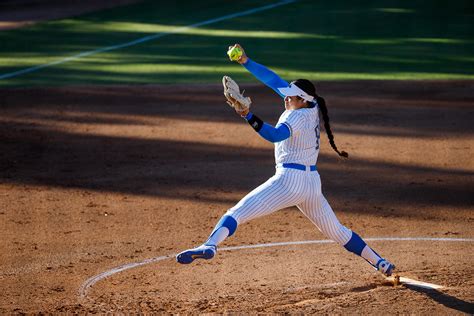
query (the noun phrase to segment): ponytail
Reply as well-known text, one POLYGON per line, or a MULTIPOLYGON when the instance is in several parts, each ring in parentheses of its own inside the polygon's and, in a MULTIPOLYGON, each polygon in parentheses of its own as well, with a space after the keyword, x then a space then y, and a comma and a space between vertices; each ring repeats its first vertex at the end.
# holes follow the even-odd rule
POLYGON ((321 111, 324 122, 324 126, 331 146, 339 155, 346 158, 348 157, 348 153, 344 151, 340 152, 335 144, 333 135, 330 127, 329 120, 328 112, 325 100, 321 97, 316 94, 316 90, 314 84, 310 81, 306 79, 297 79, 291 83, 294 84, 308 94, 315 98, 319 106, 320 111, 321 111))
POLYGON ((330 127, 329 120, 328 112, 325 100, 321 97, 320 96, 316 96, 316 100, 318 104, 324 121, 324 125, 331 147, 342 157, 348 158, 348 153, 344 151, 340 152, 335 144, 333 135, 330 127))

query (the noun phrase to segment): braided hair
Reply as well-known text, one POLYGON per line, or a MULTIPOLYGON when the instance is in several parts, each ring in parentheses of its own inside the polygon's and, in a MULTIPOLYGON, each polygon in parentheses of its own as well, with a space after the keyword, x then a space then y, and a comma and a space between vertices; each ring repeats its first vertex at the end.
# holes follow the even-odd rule
POLYGON ((328 110, 326 104, 325 99, 316 94, 316 90, 315 87, 311 81, 304 79, 298 79, 298 80, 291 82, 311 96, 315 97, 324 121, 324 125, 331 147, 337 152, 339 156, 347 158, 348 157, 348 153, 344 151, 339 151, 335 143, 333 133, 332 133, 329 121, 328 110))

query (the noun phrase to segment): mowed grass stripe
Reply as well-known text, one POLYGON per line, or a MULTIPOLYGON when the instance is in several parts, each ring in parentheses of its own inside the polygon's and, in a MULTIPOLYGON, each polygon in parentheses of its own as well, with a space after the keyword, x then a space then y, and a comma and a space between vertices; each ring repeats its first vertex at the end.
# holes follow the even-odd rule
MULTIPOLYGON (((189 30, 181 34, 176 34, 123 49, 98 54, 19 77, 0 81, 2 85, 108 84, 126 83, 137 84, 189 82, 194 83, 218 82, 224 73, 231 74, 239 80, 254 81, 240 66, 228 62, 225 53, 227 45, 237 42, 243 43, 251 57, 273 68, 288 79, 303 77, 316 80, 349 79, 474 79, 474 48, 472 20, 472 3, 462 0, 425 2, 421 1, 359 1, 353 4, 338 0, 329 3, 300 0, 290 5, 189 30)), ((265 1, 251 1, 237 4, 218 1, 206 1, 198 5, 191 1, 183 1, 178 4, 159 5, 152 0, 141 4, 71 19, 44 23, 30 28, 0 33, 0 40, 9 44, 0 46, 0 65, 2 73, 23 67, 42 63, 73 54, 123 42, 238 11, 269 4, 265 1)))
POLYGON ((168 35, 177 34, 202 26, 212 24, 221 21, 251 14, 293 2, 293 0, 285 0, 276 3, 224 16, 196 23, 188 26, 171 28, 167 31, 163 31, 150 35, 138 38, 131 41, 84 52, 48 63, 42 64, 5 74, 0 74, 0 80, 11 78, 36 71, 65 63, 82 58, 96 54, 125 48, 136 45, 160 38, 168 35))

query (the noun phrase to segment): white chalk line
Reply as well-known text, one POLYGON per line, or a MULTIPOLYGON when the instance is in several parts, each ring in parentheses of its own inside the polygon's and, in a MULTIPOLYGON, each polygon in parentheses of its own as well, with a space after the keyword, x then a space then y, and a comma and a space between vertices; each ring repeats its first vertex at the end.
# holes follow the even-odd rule
MULTIPOLYGON (((167 259, 174 258, 177 254, 170 254, 170 255, 155 257, 138 262, 121 265, 96 275, 86 280, 79 289, 79 294, 81 299, 85 298, 90 287, 99 281, 120 272, 141 266, 151 263, 158 262, 167 259)), ((248 249, 296 245, 319 244, 335 243, 331 240, 309 240, 307 241, 298 241, 282 242, 259 244, 236 246, 219 248, 219 251, 226 251, 248 249)), ((366 241, 428 241, 451 242, 474 242, 474 238, 447 238, 425 237, 375 237, 373 238, 365 238, 366 241)))
POLYGON ((94 50, 83 52, 72 56, 48 63, 35 66, 12 72, 0 75, 0 80, 14 77, 40 70, 46 68, 72 61, 95 54, 119 49, 132 46, 156 39, 169 35, 183 32, 193 28, 195 28, 238 17, 249 15, 291 3, 298 0, 284 0, 279 2, 231 14, 193 24, 187 26, 179 27, 167 32, 161 32, 151 35, 139 38, 135 40, 94 50))

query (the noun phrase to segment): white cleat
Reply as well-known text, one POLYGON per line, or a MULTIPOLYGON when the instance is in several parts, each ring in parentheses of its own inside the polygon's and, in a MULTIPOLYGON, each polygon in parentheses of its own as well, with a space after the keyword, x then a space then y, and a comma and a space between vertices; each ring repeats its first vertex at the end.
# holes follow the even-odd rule
POLYGON ((186 250, 178 254, 176 257, 177 262, 181 263, 182 264, 188 264, 192 263, 195 259, 212 259, 215 255, 217 251, 217 247, 214 245, 208 245, 204 244, 196 248, 186 250))

